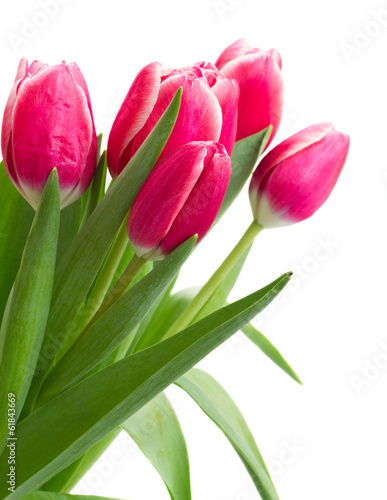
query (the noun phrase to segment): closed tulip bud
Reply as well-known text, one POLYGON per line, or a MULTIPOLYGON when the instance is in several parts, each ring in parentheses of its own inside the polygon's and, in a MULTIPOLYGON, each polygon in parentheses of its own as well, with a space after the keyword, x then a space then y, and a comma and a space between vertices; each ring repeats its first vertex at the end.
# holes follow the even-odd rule
POLYGON ((349 137, 335 130, 331 123, 323 123, 310 126, 285 140, 268 153, 262 160, 255 171, 251 180, 249 193, 254 218, 260 225, 267 228, 284 226, 299 222, 312 216, 322 205, 326 201, 335 185, 346 160, 349 148, 349 137))
POLYGON ((238 123, 236 141, 259 132, 271 125, 273 129, 269 142, 272 140, 277 131, 281 121, 283 109, 283 81, 281 71, 282 64, 280 54, 272 48, 266 52, 250 46, 245 39, 240 39, 225 49, 214 64, 225 77, 234 79, 238 82, 240 90, 240 97, 238 107, 238 123))
POLYGON ((222 76, 213 65, 201 63, 175 70, 162 70, 160 63, 152 63, 141 70, 135 79, 114 121, 108 140, 107 159, 110 172, 114 179, 118 176, 143 142, 166 109, 178 88, 182 87, 182 100, 176 124, 161 154, 160 160, 184 144, 194 141, 214 141, 223 144, 230 155, 234 145, 237 122, 237 108, 239 89, 235 81, 222 76))
POLYGON ((77 65, 73 63, 50 66, 40 61, 35 61, 29 65, 26 59, 22 58, 19 65, 14 85, 9 96, 3 116, 1 145, 4 163, 9 176, 18 190, 31 205, 36 209, 49 174, 55 167, 58 171, 62 208, 79 198, 87 189, 94 175, 97 159, 97 140, 89 95, 86 83, 77 65))
POLYGON ((192 142, 182 146, 157 163, 141 189, 132 207, 128 221, 128 235, 137 256, 150 260, 158 260, 162 259, 185 241, 197 233, 199 241, 203 238, 213 223, 223 200, 229 181, 231 173, 231 161, 223 145, 212 142, 192 142))

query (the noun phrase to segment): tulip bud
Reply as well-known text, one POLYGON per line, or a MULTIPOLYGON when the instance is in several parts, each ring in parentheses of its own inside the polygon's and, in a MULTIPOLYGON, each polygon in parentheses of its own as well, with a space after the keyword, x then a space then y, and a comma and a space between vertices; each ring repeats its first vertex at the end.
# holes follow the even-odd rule
POLYGON ((215 64, 223 76, 234 79, 238 82, 240 90, 240 97, 238 107, 238 124, 236 137, 237 141, 261 131, 272 124, 273 128, 269 144, 277 132, 282 117, 283 107, 283 81, 281 71, 282 64, 280 54, 272 48, 266 52, 250 46, 245 39, 240 39, 225 49, 219 57, 215 64))
POLYGON ((218 143, 210 142, 192 142, 182 146, 160 161, 156 165, 142 187, 132 207, 128 221, 128 235, 137 256, 151 260, 158 260, 162 259, 185 241, 197 233, 199 241, 203 238, 213 223, 223 200, 229 181, 231 173, 231 161, 224 147, 218 143))
POLYGON ((278 145, 263 158, 254 173, 250 185, 250 200, 254 217, 259 224, 266 228, 284 226, 299 222, 310 217, 326 201, 335 185, 346 160, 349 148, 349 137, 335 130, 331 123, 321 123, 309 127, 290 137, 278 145))
POLYGON ((3 117, 1 146, 5 166, 9 176, 16 187, 33 208, 37 207, 47 179, 51 171, 56 168, 58 172, 62 208, 79 198, 87 189, 93 177, 97 160, 97 140, 87 85, 77 65, 73 63, 50 66, 40 61, 35 61, 29 66, 26 58, 21 58, 14 85, 9 96, 3 117))
POLYGON ((184 144, 194 141, 214 141, 223 144, 230 155, 234 146, 237 122, 237 104, 239 96, 239 89, 236 82, 222 76, 213 65, 201 63, 175 70, 162 70, 160 63, 152 63, 141 70, 135 79, 114 121, 108 140, 107 159, 110 172, 114 179, 118 176, 153 128, 167 107, 179 87, 183 88, 181 105, 175 126, 161 154, 160 160, 184 144))

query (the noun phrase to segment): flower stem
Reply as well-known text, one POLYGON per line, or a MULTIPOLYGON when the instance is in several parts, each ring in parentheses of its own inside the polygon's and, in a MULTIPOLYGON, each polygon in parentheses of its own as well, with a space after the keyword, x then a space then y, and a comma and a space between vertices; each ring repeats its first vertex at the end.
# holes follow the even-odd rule
POLYGON ((127 234, 127 218, 125 218, 121 226, 114 242, 96 279, 91 289, 83 307, 76 318, 68 334, 68 338, 69 342, 64 339, 55 360, 55 364, 61 359, 88 324, 100 307, 103 302, 129 241, 127 234))
POLYGON ((261 231, 264 228, 254 220, 243 235, 241 239, 215 272, 194 298, 182 314, 169 329, 164 338, 167 338, 189 326, 194 320, 197 315, 210 298, 220 284, 227 276, 230 271, 245 252, 254 241, 256 237, 261 231))
POLYGON ((134 254, 129 264, 123 274, 102 304, 92 319, 92 323, 98 320, 104 313, 108 309, 123 296, 135 279, 139 272, 146 262, 146 260, 134 254))

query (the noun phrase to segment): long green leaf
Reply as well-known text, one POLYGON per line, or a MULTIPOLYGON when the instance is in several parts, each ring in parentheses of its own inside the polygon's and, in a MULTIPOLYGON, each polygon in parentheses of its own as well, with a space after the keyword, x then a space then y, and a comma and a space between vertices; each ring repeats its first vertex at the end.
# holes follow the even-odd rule
POLYGON ((162 306, 143 331, 139 340, 135 348, 135 352, 140 351, 161 341, 169 328, 174 322, 184 311, 192 299, 196 294, 198 290, 198 286, 193 288, 185 289, 167 297, 162 306))
POLYGON ((269 127, 258 133, 237 142, 235 144, 231 158, 232 162, 232 172, 228 188, 216 220, 220 219, 228 209, 241 191, 247 180, 251 174, 271 135, 272 127, 269 127))
POLYGON ((0 414, 4 418, 0 418, 0 449, 4 448, 8 431, 6 418, 8 407, 8 394, 13 393, 15 397, 16 420, 21 411, 31 382, 43 338, 48 316, 52 293, 56 259, 57 242, 59 229, 60 209, 60 201, 58 177, 55 169, 50 175, 45 188, 34 219, 31 228, 23 254, 20 267, 5 310, 0 332, 0 414))
POLYGON ((57 263, 60 263, 64 255, 76 237, 80 226, 82 207, 82 198, 79 199, 63 209, 60 215, 60 226, 58 242, 57 257, 57 263))
POLYGON ((85 209, 82 220, 82 224, 84 224, 104 196, 106 180, 107 170, 106 151, 104 151, 101 156, 98 163, 91 187, 90 192, 85 209))
POLYGON ((248 464, 248 470, 255 485, 263 500, 279 500, 279 498, 253 436, 242 414, 230 396, 222 386, 212 377, 207 373, 201 370, 196 369, 192 369, 182 377, 175 383, 189 394, 209 417, 223 432, 245 464, 248 464))
POLYGON ((72 347, 68 352, 50 372, 45 381, 38 399, 38 404, 49 399, 74 383, 117 348, 140 322, 149 310, 166 289, 190 254, 197 238, 193 237, 174 251, 150 273, 129 290, 115 303, 89 328, 85 332, 72 347))
POLYGON ((83 303, 85 298, 128 211, 144 181, 156 162, 172 130, 177 117, 181 99, 181 89, 178 89, 169 106, 134 156, 93 212, 62 260, 58 269, 55 280, 52 306, 38 364, 28 398, 27 406, 31 409, 46 374, 66 334, 83 303))
POLYGON ((300 379, 297 374, 289 364, 284 358, 276 347, 260 332, 251 324, 246 324, 241 330, 247 337, 253 343, 272 361, 286 373, 298 383, 302 385, 302 381, 300 379))
POLYGON ((191 500, 189 464, 187 446, 178 419, 167 397, 161 393, 122 424, 122 428, 129 434, 163 479, 172 500, 191 500))
POLYGON ((2 264, 0 267, 0 319, 3 315, 5 306, 19 267, 22 254, 31 225, 35 213, 31 206, 27 203, 14 186, 9 178, 4 166, 3 162, 0 162, 0 197, 1 203, 0 226, 0 261, 2 264))
MULTIPOLYGON (((40 408, 18 424, 16 431, 18 438, 18 486, 11 499, 15 500, 36 489, 75 460, 137 411, 253 318, 273 300, 289 281, 291 274, 285 274, 266 287, 216 312, 172 337, 150 348, 132 355, 108 367, 69 389, 40 408)), ((4 452, 0 459, 0 476, 4 477, 8 469, 7 456, 4 452)), ((10 498, 5 485, 0 485, 0 498, 10 498)))
POLYGON ((91 448, 83 455, 52 478, 46 483, 40 487, 40 490, 47 491, 55 491, 63 493, 67 493, 71 491, 97 461, 117 437, 121 431, 121 427, 118 427, 91 448))

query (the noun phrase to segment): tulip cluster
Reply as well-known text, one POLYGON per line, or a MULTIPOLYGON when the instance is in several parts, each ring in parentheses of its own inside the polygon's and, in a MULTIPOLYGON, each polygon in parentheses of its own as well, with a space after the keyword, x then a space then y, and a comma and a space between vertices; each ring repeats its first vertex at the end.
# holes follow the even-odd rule
MULTIPOLYGON (((241 328, 260 349, 298 383, 300 379, 269 341, 249 323, 280 293, 292 276, 287 272, 267 286, 227 306, 226 301, 255 238, 264 229, 298 223, 312 216, 326 201, 339 178, 349 150, 349 138, 327 122, 309 126, 268 150, 281 123, 284 94, 281 57, 275 49, 261 51, 240 39, 225 49, 215 63, 201 62, 180 68, 165 69, 157 61, 142 68, 130 87, 111 128, 106 151, 100 152, 87 85, 76 63, 52 65, 22 58, 3 116, 1 144, 4 165, 1 189, 5 209, 0 216, 2 230, 5 234, 0 279, 0 415, 14 406, 13 421, 0 418, 0 472, 5 478, 9 463, 3 458, 16 428, 21 474, 17 475, 16 499, 41 493, 55 496, 55 488, 66 494, 121 428, 130 434, 143 419, 166 419, 161 433, 156 425, 151 439, 135 431, 134 439, 160 473, 173 498, 191 498, 187 450, 176 415, 162 391, 176 380, 200 404, 214 394, 214 422, 223 399, 230 412, 216 422, 234 446, 234 435, 249 435, 248 446, 240 443, 235 446, 263 499, 279 499, 263 461, 248 459, 251 451, 259 453, 246 423, 227 394, 210 376, 190 369, 241 328), (234 248, 199 291, 171 294, 175 279, 194 248, 229 207, 251 175, 249 191, 253 219, 234 248), (172 453, 164 453, 164 448, 174 440, 178 444, 172 453), (13 187, 12 183, 37 213, 35 214, 13 187), (106 190, 107 171, 113 180, 106 190), (164 460, 152 460, 162 454, 164 460)), ((4 482, 0 486, 0 497, 8 500, 10 496, 4 482)))
MULTIPOLYGON (((163 69, 159 63, 150 63, 139 72, 122 103, 109 135, 107 153, 108 168, 113 179, 117 178, 138 150, 166 109, 177 89, 182 87, 182 102, 175 126, 160 155, 159 160, 137 197, 128 221, 128 235, 138 256, 152 260, 162 258, 193 234, 199 234, 199 241, 212 225, 226 192, 231 170, 231 156, 235 141, 240 141, 271 126, 272 131, 266 146, 273 140, 281 121, 283 106, 282 58, 276 50, 263 51, 250 46, 243 38, 224 49, 215 64, 201 62, 178 69, 163 69)), ((1 145, 6 169, 15 186, 31 205, 36 209, 49 174, 54 167, 58 170, 61 193, 61 206, 65 207, 84 194, 92 181, 97 161, 97 141, 88 89, 79 68, 74 63, 51 66, 39 61, 29 64, 22 58, 4 113, 1 145)), ((337 180, 348 153, 349 139, 327 123, 310 127, 290 137, 270 151, 257 167, 250 184, 250 200, 255 220, 263 227, 274 227, 299 222, 309 217, 325 202, 337 180)))

